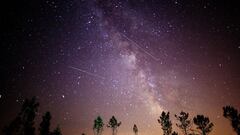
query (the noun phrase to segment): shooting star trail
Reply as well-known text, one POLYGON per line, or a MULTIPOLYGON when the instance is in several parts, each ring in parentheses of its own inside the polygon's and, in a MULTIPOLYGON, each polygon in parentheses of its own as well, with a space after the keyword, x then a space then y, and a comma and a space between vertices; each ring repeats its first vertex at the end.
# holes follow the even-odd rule
POLYGON ((141 50, 147 55, 149 56, 156 61, 159 61, 161 59, 154 56, 143 48, 136 42, 129 38, 125 35, 121 33, 120 34, 129 41, 133 43, 134 45, 135 46, 141 50))
POLYGON ((80 69, 72 66, 67 66, 70 68, 84 73, 91 76, 103 79, 105 79, 105 77, 92 73, 85 70, 80 69))

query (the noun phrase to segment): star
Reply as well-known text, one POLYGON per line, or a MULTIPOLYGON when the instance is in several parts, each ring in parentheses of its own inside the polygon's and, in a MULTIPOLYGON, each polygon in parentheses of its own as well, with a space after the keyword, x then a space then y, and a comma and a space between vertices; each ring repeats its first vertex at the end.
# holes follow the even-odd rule
MULTIPOLYGON (((48 0, 44 2, 14 2, 8 1, 1 16, 4 20, 2 32, 3 39, 1 49, 1 62, 0 71, 1 77, 0 108, 5 108, 0 113, 0 128, 5 127, 13 118, 12 114, 18 114, 20 107, 27 97, 36 96, 40 105, 36 123, 40 123, 42 113, 49 110, 54 118, 50 123, 60 123, 63 134, 92 134, 93 119, 100 115, 106 123, 113 114, 122 124, 117 135, 132 134, 132 130, 129 130, 133 123, 137 124, 140 130, 139 134, 144 135, 150 134, 155 135, 161 134, 161 126, 156 122, 162 111, 169 111, 173 126, 176 120, 173 114, 178 114, 181 110, 188 112, 192 118, 196 114, 204 114, 214 121, 214 129, 210 134, 217 135, 222 133, 229 134, 234 134, 229 125, 220 114, 223 106, 227 104, 239 106, 240 99, 239 84, 240 64, 239 45, 240 41, 239 20, 240 15, 236 13, 239 9, 238 5, 231 1, 223 3, 207 1, 203 2, 195 1, 183 1, 175 0, 171 1, 145 0, 136 1, 132 0, 124 1, 119 0, 113 1, 107 0, 83 0, 79 1, 69 0, 48 0)), ((174 126, 173 131, 182 132, 174 126)), ((103 134, 107 134, 108 130, 104 128, 103 134)))

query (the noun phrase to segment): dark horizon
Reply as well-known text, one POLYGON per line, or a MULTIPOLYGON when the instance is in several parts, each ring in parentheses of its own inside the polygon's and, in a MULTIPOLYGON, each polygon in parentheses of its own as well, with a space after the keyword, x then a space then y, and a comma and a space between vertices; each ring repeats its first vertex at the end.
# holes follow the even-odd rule
MULTIPOLYGON (((175 124, 174 114, 184 111, 189 113, 191 119, 198 114, 206 115, 215 124, 211 135, 218 135, 224 133, 230 135, 235 135, 228 120, 223 117, 222 106, 231 105, 240 111, 240 14, 240 9, 237 2, 227 2, 206 0, 186 1, 180 0, 158 1, 130 0, 126 1, 116 0, 82 0, 78 1, 70 0, 55 1, 57 0, 25 1, 10 1, 1 4, 1 34, 0 38, 1 44, 1 57, 0 71, 1 75, 0 96, 0 130, 6 125, 17 115, 25 98, 36 96, 40 104, 39 112, 36 122, 40 122, 42 114, 49 110, 52 115, 52 125, 61 124, 63 135, 92 134, 92 128, 93 120, 100 114, 106 122, 113 115, 123 122, 119 130, 118 135, 132 134, 132 126, 136 123, 139 129, 139 135, 145 135, 149 134, 156 135, 162 133, 161 129, 157 121, 162 111, 169 111, 171 119, 175 124)), ((111 134, 110 130, 106 129, 103 134, 111 134)))

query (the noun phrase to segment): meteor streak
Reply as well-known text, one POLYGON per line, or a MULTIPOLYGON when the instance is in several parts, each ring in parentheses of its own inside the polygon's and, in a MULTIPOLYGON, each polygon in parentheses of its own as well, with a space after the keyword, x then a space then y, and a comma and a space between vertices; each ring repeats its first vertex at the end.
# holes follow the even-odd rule
POLYGON ((70 68, 84 73, 91 76, 103 79, 104 79, 106 78, 97 74, 92 73, 82 69, 71 66, 67 66, 70 68))
POLYGON ((121 33, 120 34, 129 41, 133 43, 133 45, 140 49, 142 51, 147 55, 149 56, 156 61, 159 61, 161 59, 154 56, 146 50, 143 48, 136 42, 129 38, 125 35, 121 33))

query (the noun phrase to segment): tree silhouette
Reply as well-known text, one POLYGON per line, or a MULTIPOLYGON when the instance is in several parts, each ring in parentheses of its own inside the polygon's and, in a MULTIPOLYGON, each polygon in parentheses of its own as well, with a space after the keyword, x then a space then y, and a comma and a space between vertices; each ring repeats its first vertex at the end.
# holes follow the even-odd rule
POLYGON ((50 133, 50 124, 51 116, 50 112, 46 112, 44 116, 42 116, 42 122, 40 123, 39 132, 40 130, 40 135, 49 135, 50 133))
POLYGON ((10 124, 9 126, 5 127, 4 126, 3 133, 3 134, 8 135, 20 135, 21 134, 21 130, 20 132, 22 125, 22 120, 20 116, 17 116, 10 124))
POLYGON ((170 135, 172 132, 172 122, 170 120, 169 112, 165 113, 164 110, 161 114, 160 119, 158 119, 158 123, 160 123, 161 124, 164 135, 170 135))
POLYGON ((173 135, 178 135, 178 133, 174 131, 172 134, 173 135))
POLYGON ((214 125, 212 125, 214 124, 210 122, 209 118, 204 116, 205 115, 197 115, 197 116, 193 118, 194 123, 197 127, 197 129, 200 129, 202 133, 202 135, 206 135, 212 131, 214 125))
POLYGON ((189 113, 188 113, 181 111, 179 116, 177 115, 175 115, 176 119, 181 123, 175 125, 178 127, 183 131, 184 135, 188 135, 188 129, 189 131, 191 121, 187 118, 189 118, 189 113))
POLYGON ((51 134, 52 135, 62 135, 61 130, 59 126, 60 125, 58 125, 51 134))
POLYGON ((100 134, 102 133, 104 124, 102 119, 99 115, 94 121, 93 129, 94 133, 94 134, 98 135, 102 135, 100 134))
POLYGON ((136 125, 137 124, 134 124, 133 129, 133 131, 135 134, 136 135, 138 134, 138 129, 136 125))
POLYGON ((223 107, 223 116, 231 121, 231 125, 235 132, 239 135, 240 135, 240 113, 239 115, 238 110, 231 106, 227 106, 223 107))
POLYGON ((112 117, 109 121, 107 127, 112 128, 112 135, 115 135, 117 131, 117 129, 121 124, 121 122, 118 122, 116 118, 113 116, 112 117))
POLYGON ((40 103, 36 102, 36 98, 34 97, 29 101, 30 100, 26 99, 23 105, 21 115, 22 115, 23 125, 23 131, 24 135, 33 135, 35 134, 34 121, 36 114, 37 110, 38 111, 39 104, 40 103))
POLYGON ((23 104, 20 113, 18 115, 9 126, 5 127, 5 129, 3 131, 4 134, 7 135, 33 135, 35 134, 34 121, 36 114, 37 110, 38 112, 39 103, 37 102, 35 97, 34 97, 30 100, 26 99, 23 104))
MULTIPOLYGON (((26 98, 22 106, 20 113, 18 113, 17 117, 7 126, 3 129, 3 134, 6 135, 35 135, 34 121, 37 111, 38 111, 39 103, 37 102, 35 97, 34 96, 31 100, 27 99, 26 98)), ((46 112, 44 116, 42 118, 42 122, 40 123, 39 132, 40 130, 40 135, 62 135, 59 126, 52 132, 49 131, 50 128, 50 124, 51 116, 50 112, 46 112)))

